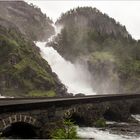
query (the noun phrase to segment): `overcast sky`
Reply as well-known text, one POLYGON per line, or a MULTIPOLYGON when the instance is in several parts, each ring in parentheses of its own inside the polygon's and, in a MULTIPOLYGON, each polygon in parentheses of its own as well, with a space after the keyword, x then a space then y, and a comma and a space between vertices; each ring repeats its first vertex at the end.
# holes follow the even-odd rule
POLYGON ((39 0, 41 1, 33 0, 25 0, 35 5, 36 5, 41 8, 42 12, 46 13, 46 15, 50 17, 53 21, 55 21, 60 17, 61 13, 65 12, 73 8, 80 6, 88 6, 95 7, 101 11, 102 12, 107 14, 111 17, 112 17, 117 21, 118 21, 123 25, 125 25, 128 31, 132 36, 132 37, 136 39, 140 39, 140 1, 112 1, 114 0, 110 1, 94 1, 82 0, 84 1, 78 0, 56 0, 39 0))

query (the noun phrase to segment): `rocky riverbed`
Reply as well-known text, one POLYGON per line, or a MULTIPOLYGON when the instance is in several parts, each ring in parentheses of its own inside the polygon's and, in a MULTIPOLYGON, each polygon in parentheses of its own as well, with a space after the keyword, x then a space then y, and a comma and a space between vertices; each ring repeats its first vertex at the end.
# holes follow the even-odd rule
POLYGON ((112 140, 139 140, 140 138, 140 123, 138 122, 133 123, 129 123, 119 122, 121 123, 115 122, 107 122, 107 123, 106 127, 102 128, 88 127, 79 127, 77 128, 78 134, 81 138, 91 139, 98 140, 105 140, 103 139, 112 140))
POLYGON ((107 130, 111 133, 119 135, 125 135, 129 136, 140 137, 140 123, 139 122, 135 123, 126 123, 120 122, 122 123, 116 123, 116 122, 112 124, 108 124, 105 129, 103 127, 103 130, 107 130))

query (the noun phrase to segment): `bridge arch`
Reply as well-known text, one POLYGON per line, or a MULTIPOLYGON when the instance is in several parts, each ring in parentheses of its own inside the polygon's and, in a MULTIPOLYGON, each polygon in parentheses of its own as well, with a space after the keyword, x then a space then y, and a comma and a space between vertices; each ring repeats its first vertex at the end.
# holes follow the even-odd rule
POLYGON ((35 126, 34 126, 31 124, 24 122, 15 122, 13 123, 4 129, 1 134, 1 137, 11 138, 14 139, 18 139, 16 138, 21 139, 27 139, 27 138, 29 139, 36 138, 38 137, 37 132, 35 126))
POLYGON ((5 137, 18 138, 35 138, 37 137, 37 133, 36 131, 38 126, 38 122, 34 117, 26 115, 20 114, 14 114, 16 115, 12 115, 8 117, 4 118, 0 120, 1 122, 0 121, 1 127, 1 137, 5 137))
POLYGON ((14 123, 21 122, 23 122, 31 124, 35 126, 36 126, 38 122, 37 119, 34 118, 34 117, 26 115, 20 114, 14 114, 16 115, 12 115, 8 117, 1 119, 1 123, 0 124, 2 125, 3 129, 4 129, 10 125, 14 123))

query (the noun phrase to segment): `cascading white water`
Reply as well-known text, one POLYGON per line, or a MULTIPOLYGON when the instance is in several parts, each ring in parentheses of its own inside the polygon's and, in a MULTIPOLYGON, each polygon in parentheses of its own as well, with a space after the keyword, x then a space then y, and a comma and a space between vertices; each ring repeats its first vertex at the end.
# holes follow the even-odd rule
POLYGON ((0 98, 6 98, 4 95, 3 97, 0 93, 0 98))
POLYGON ((4 96, 0 94, 0 98, 13 98, 15 97, 8 96, 4 96))
MULTIPOLYGON (((61 56, 60 55, 55 49, 49 46, 45 46, 47 42, 37 42, 36 45, 40 48, 42 57, 49 63, 53 71, 56 73, 63 84, 66 85, 67 88, 69 93, 77 94, 78 93, 83 93, 87 95, 92 95, 96 94, 93 90, 91 84, 90 76, 90 72, 83 66, 80 64, 72 64, 71 62, 67 61, 61 56)), ((48 42, 52 40, 53 40, 54 37, 59 33, 61 29, 59 28, 57 29, 54 25, 55 29, 55 35, 51 36, 48 40, 48 42)))
POLYGON ((129 136, 123 135, 112 134, 107 131, 103 131, 96 128, 88 127, 86 127, 80 128, 79 127, 77 128, 79 137, 86 139, 93 138, 96 140, 140 140, 140 138, 138 137, 129 136))
POLYGON ((140 114, 134 114, 136 115, 131 115, 133 118, 140 122, 140 114))
MULTIPOLYGON (((99 128, 89 127, 77 127, 77 129, 79 137, 87 139, 92 138, 94 138, 96 140, 106 140, 104 139, 109 140, 140 140, 140 137, 139 136, 135 137, 137 136, 132 136, 122 135, 112 134, 108 131, 107 130, 103 131, 98 129, 99 128)), ((134 115, 131 115, 133 118, 140 122, 140 115, 138 114, 134 115)), ((106 122, 109 124, 113 124, 118 122, 106 122)), ((122 124, 128 124, 126 123, 119 123, 122 124)))
POLYGON ((47 60, 51 67, 53 71, 57 74, 59 78, 62 82, 64 84, 65 84, 68 89, 68 92, 71 93, 75 94, 79 93, 83 93, 87 95, 91 95, 95 94, 95 93, 92 88, 90 81, 90 74, 87 69, 83 67, 83 66, 79 64, 75 64, 75 65, 68 61, 67 61, 61 56, 59 54, 54 48, 50 47, 46 47, 45 44, 47 43, 38 42, 37 45, 40 48, 42 57, 46 60, 47 60))

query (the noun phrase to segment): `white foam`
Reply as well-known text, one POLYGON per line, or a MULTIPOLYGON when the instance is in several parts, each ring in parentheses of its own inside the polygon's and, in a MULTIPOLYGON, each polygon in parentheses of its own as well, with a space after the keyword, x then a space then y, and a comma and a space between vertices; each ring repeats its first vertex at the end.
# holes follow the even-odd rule
POLYGON ((131 115, 132 117, 138 121, 140 121, 140 114, 135 114, 137 115, 131 115))
POLYGON ((136 137, 133 137, 124 135, 120 135, 112 134, 107 131, 103 131, 96 128, 89 127, 85 127, 81 128, 78 127, 77 129, 78 133, 78 136, 82 138, 88 139, 89 138, 94 138, 96 140, 140 140, 140 138, 136 137))
POLYGON ((3 97, 0 93, 0 98, 6 98, 4 95, 3 97))
POLYGON ((40 48, 42 57, 49 63, 53 71, 57 74, 59 78, 62 82, 64 84, 65 84, 68 89, 68 92, 76 94, 79 93, 83 93, 87 95, 92 95, 97 94, 93 91, 90 80, 91 77, 89 71, 83 66, 79 64, 72 64, 71 62, 67 61, 61 56, 60 55, 54 48, 50 47, 45 47, 46 42, 37 42, 36 45, 40 48))

